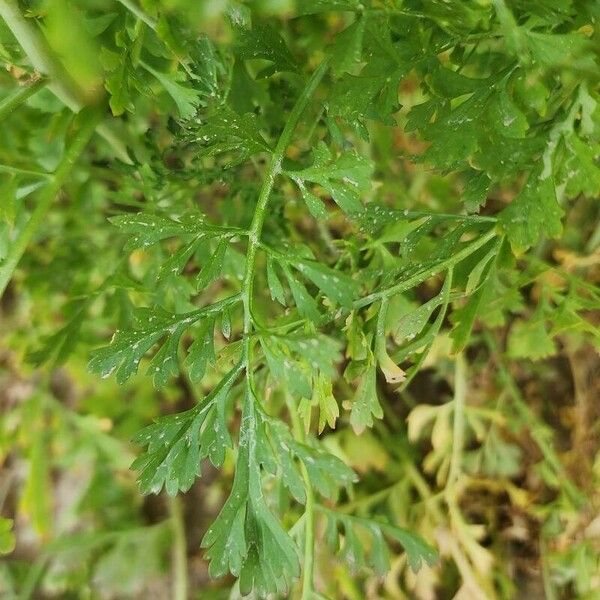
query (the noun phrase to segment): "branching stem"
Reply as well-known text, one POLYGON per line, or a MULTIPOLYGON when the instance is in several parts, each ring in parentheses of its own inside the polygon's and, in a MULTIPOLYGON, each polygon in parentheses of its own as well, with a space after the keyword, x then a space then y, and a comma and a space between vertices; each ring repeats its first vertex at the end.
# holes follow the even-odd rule
POLYGON ((354 308, 362 308, 371 304, 377 300, 395 295, 412 288, 429 278, 439 273, 448 269, 472 254, 496 236, 499 234, 495 229, 491 229, 486 233, 470 242, 470 243, 447 259, 438 262, 430 268, 417 273, 403 281, 388 288, 377 291, 358 300, 354 304, 354 308))
MULTIPOLYGON (((245 272, 243 278, 241 294, 244 311, 243 327, 244 343, 244 355, 246 363, 246 375, 249 391, 246 402, 250 403, 254 402, 252 379, 252 348, 253 344, 252 333, 254 325, 253 312, 253 293, 256 265, 256 255, 261 243, 261 235, 267 212, 268 203, 275 181, 281 170, 281 163, 294 131, 309 101, 329 66, 329 62, 326 58, 314 72, 290 113, 289 117, 274 150, 260 190, 258 200, 249 230, 245 272)), ((314 500, 305 468, 302 473, 305 478, 307 499, 306 508, 305 561, 303 575, 303 583, 302 600, 309 600, 313 593, 314 535, 314 519, 313 508, 314 500)), ((292 420, 297 418, 296 410, 291 410, 292 420)), ((247 407, 248 414, 252 414, 254 410, 252 405, 247 407)), ((293 428, 302 429, 299 423, 293 428)))
POLYGON ((281 170, 281 163, 296 126, 310 99, 328 68, 329 63, 326 58, 314 72, 290 113, 290 115, 274 150, 260 190, 258 199, 248 234, 248 245, 246 257, 246 264, 241 293, 244 310, 243 331, 245 342, 244 350, 247 364, 247 379, 251 380, 251 335, 253 327, 253 293, 256 265, 256 257, 259 246, 269 200, 275 181, 281 170))

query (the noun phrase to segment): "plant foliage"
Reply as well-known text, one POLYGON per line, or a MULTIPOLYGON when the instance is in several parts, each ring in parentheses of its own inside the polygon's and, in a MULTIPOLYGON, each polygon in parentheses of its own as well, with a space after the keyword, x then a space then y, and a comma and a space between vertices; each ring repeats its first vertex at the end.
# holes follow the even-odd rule
MULTIPOLYGON (((111 388, 140 430, 132 439, 139 452, 132 463, 141 494, 182 495, 216 467, 228 491, 201 541, 211 578, 232 575, 242 596, 364 597, 347 582, 342 593, 314 555, 334 557, 357 577, 373 572, 389 583, 402 571, 414 597, 427 598, 438 583, 472 598, 510 598, 506 574, 491 575, 493 561, 476 524, 461 506, 478 481, 516 477, 524 458, 513 437, 526 426, 543 457, 541 476, 571 514, 587 506, 584 492, 569 481, 544 428, 537 424, 505 361, 533 365, 577 344, 600 348, 597 323, 600 171, 600 13, 594 0, 529 1, 321 0, 270 2, 98 1, 94 3, 0 0, 0 55, 7 68, 2 78, 0 173, 0 289, 41 307, 24 339, 13 329, 14 341, 36 366, 88 363, 88 386, 113 377, 126 393, 111 388), (497 363, 499 398, 518 406, 508 426, 500 407, 484 407, 477 391, 481 354, 497 363), (423 370, 435 368, 450 385, 452 399, 421 400, 423 370), (372 479, 383 444, 397 463, 386 472, 387 488, 372 479), (182 385, 194 400, 183 407, 171 401, 182 385), (448 583, 447 562, 455 565, 460 583, 448 583), (397 416, 408 397, 408 430, 397 416), (409 445, 423 442, 421 465, 409 445)), ((49 531, 51 509, 37 498, 50 478, 49 439, 24 432, 31 474, 22 501, 39 531, 49 531)), ((161 528, 88 542, 105 553, 97 570, 115 569, 128 548, 164 544, 161 528)), ((100 435, 100 425, 75 412, 70 426, 98 433, 96 456, 130 454, 100 435)), ((29 409, 35 432, 61 407, 46 405, 42 391, 29 409)), ((564 588, 590 598, 600 589, 575 580, 559 567, 564 588)), ((13 550, 10 520, 0 520, 0 552, 13 550)), ((19 441, 0 438, 0 455, 19 441)), ((594 561, 584 543, 577 561, 594 561)))

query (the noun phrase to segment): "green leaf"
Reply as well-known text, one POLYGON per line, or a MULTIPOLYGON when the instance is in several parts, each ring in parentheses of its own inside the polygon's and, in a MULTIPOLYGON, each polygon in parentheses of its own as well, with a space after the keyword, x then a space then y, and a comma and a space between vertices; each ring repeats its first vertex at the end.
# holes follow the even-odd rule
POLYGON ((188 351, 188 355, 185 362, 191 380, 195 383, 200 382, 203 378, 205 374, 207 365, 214 363, 215 359, 214 336, 214 319, 209 318, 202 321, 198 332, 194 341, 188 351))
POLYGON ((181 247, 176 251, 170 255, 168 259, 162 263, 157 277, 160 282, 171 277, 179 275, 183 272, 190 259, 202 241, 201 235, 181 247))
POLYGON ((272 299, 275 300, 285 307, 286 304, 285 292, 276 270, 275 262, 270 255, 267 258, 267 280, 270 293, 272 299))
POLYGON ((101 62, 104 68, 108 73, 105 79, 105 88, 110 93, 109 105, 114 116, 119 116, 126 112, 134 112, 135 108, 132 98, 132 84, 135 80, 135 76, 128 51, 118 52, 114 52, 102 46, 100 57, 101 62))
MULTIPOLYGON (((299 170, 287 171, 288 176, 298 183, 304 195, 305 189, 300 182, 309 182, 319 185, 336 203, 347 215, 354 215, 363 211, 363 207, 360 198, 361 194, 367 192, 371 186, 371 178, 373 167, 372 162, 353 152, 346 152, 337 157, 333 156, 325 144, 321 142, 314 150, 312 166, 299 170)), ((320 215, 321 211, 313 206, 313 211, 320 215)))
MULTIPOLYGON (((130 251, 137 248, 146 248, 162 240, 176 237, 205 236, 217 236, 223 233, 222 229, 211 225, 205 221, 203 215, 196 213, 184 215, 177 220, 159 214, 141 212, 112 216, 109 220, 123 232, 131 235, 126 244, 125 250, 130 251)), ((174 267, 179 269, 186 253, 191 250, 186 246, 173 260, 166 268, 174 267)), ((191 247, 195 248, 196 239, 190 242, 191 247)))
POLYGON ((508 353, 511 358, 525 358, 533 360, 538 360, 546 358, 556 353, 556 347, 546 328, 544 320, 538 316, 526 321, 520 319, 515 322, 511 328, 508 340, 508 353))
POLYGON ((331 63, 333 71, 338 75, 355 67, 361 59, 362 55, 363 39, 365 31, 366 18, 362 17, 358 17, 350 26, 336 36, 334 41, 329 50, 331 57, 331 63))
POLYGON ((225 238, 219 241, 215 250, 209 257, 196 278, 195 285, 197 291, 202 291, 220 276, 224 267, 225 258, 229 243, 225 238))
POLYGON ((231 447, 231 441, 225 421, 225 407, 230 390, 241 369, 238 365, 228 373, 214 389, 199 405, 188 411, 160 418, 137 434, 132 441, 137 444, 147 446, 147 450, 133 462, 132 468, 139 472, 138 479, 140 490, 143 494, 158 493, 164 487, 167 493, 172 496, 188 490, 200 474, 200 466, 203 459, 209 456, 214 466, 221 466, 225 457, 225 449, 231 447))
POLYGON ((355 432, 359 434, 367 427, 373 426, 373 417, 380 419, 383 418, 383 411, 378 399, 376 384, 376 370, 374 365, 368 366, 361 379, 354 397, 352 403, 350 418, 350 422, 355 432))
POLYGON ((537 243, 543 236, 558 237, 562 231, 562 225, 561 220, 564 212, 557 201, 554 184, 551 178, 541 179, 539 175, 539 170, 535 170, 530 176, 525 186, 514 200, 499 215, 499 221, 505 232, 515 252, 521 253, 537 243))
POLYGON ((326 509, 322 509, 326 516, 328 523, 327 527, 329 534, 327 538, 328 544, 334 551, 339 547, 339 555, 349 562, 351 566, 355 571, 362 567, 371 566, 375 569, 378 575, 383 576, 390 570, 389 553, 385 537, 400 543, 404 549, 411 569, 417 573, 424 563, 434 567, 438 560, 437 553, 419 537, 402 528, 370 518, 358 517, 326 509), (340 528, 343 529, 343 544, 339 544, 340 528))
POLYGON ((468 212, 477 212, 481 206, 485 205, 492 182, 486 173, 473 170, 469 170, 464 173, 465 184, 463 191, 463 201, 468 212))
POLYGON ((310 407, 313 406, 317 408, 319 412, 318 427, 318 433, 322 434, 326 423, 331 429, 335 429, 337 420, 340 414, 338 403, 333 394, 332 381, 321 373, 316 380, 314 386, 311 401, 307 403, 307 411, 304 415, 305 428, 308 433, 310 425, 310 407))
POLYGON ((331 300, 345 308, 352 309, 353 301, 357 294, 358 289, 357 282, 353 280, 344 273, 334 270, 314 261, 304 260, 294 265, 299 272, 312 282, 331 300))
POLYGON ((263 24, 255 24, 252 29, 248 29, 241 27, 235 27, 236 40, 234 46, 234 50, 237 55, 244 60, 255 59, 263 59, 271 62, 273 71, 290 71, 295 72, 297 69, 296 63, 283 39, 277 31, 269 25, 263 24))
POLYGON ((196 123, 189 123, 187 138, 195 143, 197 152, 202 156, 211 156, 226 155, 228 160, 227 165, 232 166, 245 161, 253 155, 272 151, 261 134, 257 118, 254 113, 238 114, 226 105, 222 104, 208 112, 196 123))
POLYGON ((485 281, 477 291, 471 295, 463 306, 452 313, 452 319, 454 326, 451 332, 451 336, 453 341, 453 352, 457 353, 463 350, 469 341, 474 324, 479 314, 483 310, 493 288, 492 283, 494 277, 489 274, 485 281))
POLYGON ((294 356, 290 347, 284 338, 278 338, 274 336, 263 336, 260 340, 261 344, 273 381, 276 386, 286 386, 294 397, 306 398, 310 397, 312 392, 310 381, 310 367, 302 357, 294 356))
POLYGON ((164 338, 167 340, 164 347, 158 354, 161 358, 155 358, 151 367, 155 376, 155 384, 162 384, 174 370, 177 359, 177 347, 183 331, 201 319, 218 314, 236 300, 232 297, 197 310, 182 314, 172 314, 159 309, 141 309, 137 311, 133 329, 116 331, 109 345, 93 351, 89 366, 90 372, 97 373, 106 378, 116 371, 117 382, 121 384, 137 371, 141 359, 154 345, 164 338))
POLYGON ((285 593, 290 579, 299 575, 299 565, 297 549, 289 536, 267 506, 262 490, 260 479, 260 466, 257 455, 257 436, 261 435, 254 409, 254 400, 247 395, 244 404, 240 434, 240 444, 233 487, 229 497, 215 521, 202 540, 202 546, 208 548, 207 556, 210 560, 209 572, 212 577, 220 577, 229 572, 240 577, 240 590, 244 595, 253 590, 263 596, 270 593, 285 593))
POLYGON ((312 486, 324 497, 331 500, 336 500, 342 487, 348 488, 357 481, 357 477, 353 470, 335 456, 321 449, 307 443, 301 443, 294 439, 288 427, 279 421, 271 419, 266 424, 268 433, 272 440, 271 449, 275 460, 280 466, 279 474, 295 499, 302 504, 306 502, 305 486, 298 468, 292 459, 295 458, 303 463, 312 486))
MULTIPOLYGON (((331 116, 338 117, 352 124, 358 123, 364 118, 377 120, 389 125, 395 125, 393 115, 400 107, 398 96, 399 84, 410 69, 415 60, 414 49, 406 45, 394 44, 389 27, 381 21, 369 21, 366 32, 352 32, 364 37, 364 48, 363 53, 366 64, 358 75, 346 74, 335 83, 331 92, 329 107, 331 116)), ((360 42, 360 38, 353 40, 355 53, 360 42)), ((364 26, 357 24, 357 29, 364 26)))
POLYGON ((154 385, 157 388, 165 387, 170 378, 178 374, 179 370, 178 353, 179 343, 184 332, 189 326, 187 322, 183 322, 178 325, 173 332, 169 331, 169 334, 165 342, 154 356, 147 370, 147 374, 152 376, 154 385))
POLYGON ((27 360, 36 366, 40 366, 45 363, 52 361, 52 364, 56 366, 64 363, 74 351, 81 336, 81 329, 84 323, 89 305, 88 299, 82 301, 73 303, 71 308, 73 312, 71 317, 66 324, 57 331, 43 340, 42 346, 28 353, 27 360))
POLYGON ((296 306, 300 315, 314 322, 320 321, 321 317, 316 302, 308 292, 305 286, 293 276, 289 268, 284 267, 284 271, 296 306))
POLYGON ((140 65, 155 77, 161 84, 165 90, 171 97, 175 103, 182 119, 190 119, 195 115, 199 103, 200 93, 195 89, 183 85, 179 82, 180 78, 179 73, 169 74, 160 72, 154 69, 149 65, 140 61, 140 65))

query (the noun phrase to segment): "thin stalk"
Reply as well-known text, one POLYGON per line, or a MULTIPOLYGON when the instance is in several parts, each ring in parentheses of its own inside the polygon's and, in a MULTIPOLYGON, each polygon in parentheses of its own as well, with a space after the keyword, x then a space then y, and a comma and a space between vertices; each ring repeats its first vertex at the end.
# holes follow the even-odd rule
MULTIPOLYGON (((315 550, 314 546, 315 530, 315 523, 314 512, 315 500, 314 493, 307 469, 301 461, 300 468, 305 485, 306 499, 304 518, 304 556, 301 600, 311 600, 314 596, 314 568, 315 550)), ((296 440, 302 443, 305 443, 305 433, 299 417, 298 408, 294 400, 290 394, 286 392, 286 402, 292 425, 293 434, 296 440)))
MULTIPOLYGON (((85 93, 71 77, 62 64, 55 56, 50 46, 41 31, 33 24, 31 19, 27 19, 22 15, 16 0, 0 0, 0 15, 28 57, 33 67, 48 78, 46 84, 49 90, 69 108, 74 112, 79 112, 86 103, 85 93)), ((113 129, 110 122, 98 125, 98 132, 112 147, 117 157, 127 164, 133 164, 126 148, 119 136, 113 129)))
POLYGON ((52 179, 52 174, 39 171, 18 168, 7 165, 0 164, 0 172, 16 175, 21 175, 27 177, 33 177, 43 179, 52 179))
POLYGON ((169 497, 169 509, 172 533, 173 535, 172 558, 172 596, 173 600, 187 600, 189 587, 188 578, 187 551, 187 546, 182 508, 180 498, 176 497, 169 497))
POLYGON ((385 289, 377 291, 358 300, 354 304, 354 308, 361 308, 367 306, 380 299, 395 295, 412 288, 433 276, 443 271, 448 269, 472 254, 477 250, 483 246, 497 235, 496 229, 492 229, 485 234, 471 242, 464 248, 447 259, 441 261, 430 268, 416 274, 397 284, 385 289))
POLYGON ((84 149, 92 135, 101 114, 97 111, 84 120, 72 143, 65 153, 57 169, 45 188, 41 191, 37 205, 28 221, 10 247, 8 255, 0 267, 0 297, 2 296, 13 274, 15 269, 31 240, 44 220, 56 196, 68 177, 77 159, 84 149))
POLYGON ((464 446, 465 420, 465 410, 467 386, 467 375, 466 362, 462 353, 458 353, 456 357, 455 366, 454 397, 453 434, 452 451, 449 472, 446 487, 447 490, 453 492, 456 483, 460 476, 461 470, 462 455, 464 446))
POLYGON ((46 39, 30 19, 26 19, 21 13, 17 2, 13 0, 0 0, 0 14, 36 70, 48 77, 48 88, 67 106, 75 111, 79 109, 83 102, 83 93, 75 82, 66 71, 61 63, 54 55, 46 39))
POLYGON ((267 206, 275 181, 281 170, 281 163, 296 126, 311 97, 328 68, 329 63, 326 58, 314 72, 290 113, 288 120, 274 150, 260 190, 258 200, 248 234, 248 245, 245 271, 242 284, 241 295, 244 309, 243 330, 245 341, 244 352, 247 363, 246 375, 250 384, 252 375, 251 370, 252 359, 251 355, 252 345, 251 335, 253 327, 253 289, 256 265, 256 256, 266 215, 267 206))
POLYGON ((156 30, 157 26, 156 20, 151 17, 147 14, 131 0, 118 0, 118 2, 124 6, 128 10, 141 21, 148 25, 152 30, 156 30))
POLYGON ((15 91, 15 92, 0 103, 0 122, 4 119, 25 102, 29 98, 41 89, 46 86, 48 82, 46 79, 41 78, 36 81, 15 91))

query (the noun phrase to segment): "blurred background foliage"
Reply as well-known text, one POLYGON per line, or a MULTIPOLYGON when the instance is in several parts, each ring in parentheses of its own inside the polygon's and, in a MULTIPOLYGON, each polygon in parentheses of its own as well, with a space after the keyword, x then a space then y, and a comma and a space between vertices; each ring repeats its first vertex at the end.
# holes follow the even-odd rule
MULTIPOLYGON (((131 317, 134 305, 149 303, 178 313, 196 307, 195 291, 186 277, 158 278, 156 271, 174 249, 165 244, 124 252, 124 239, 106 218, 136 208, 195 205, 221 222, 239 226, 250 219, 257 186, 252 164, 225 170, 217 158, 197 157, 177 122, 195 115, 226 76, 207 55, 213 48, 198 42, 205 34, 226 48, 234 42, 230 24, 250 10, 255 21, 273 24, 285 39, 298 64, 314 68, 320 55, 354 19, 353 11, 334 10, 336 2, 277 0, 237 3, 224 0, 42 0, 19 3, 19 9, 50 50, 50 81, 2 122, 0 150, 0 259, 8 255, 15 234, 30 216, 36 191, 60 162, 73 130, 73 108, 109 101, 111 115, 45 218, 41 232, 27 249, 0 305, 0 598, 170 598, 174 573, 183 563, 194 599, 237 597, 232 579, 210 581, 199 542, 227 496, 235 464, 229 456, 220 472, 208 465, 190 490, 176 498, 140 495, 129 467, 138 450, 129 439, 156 416, 194 407, 198 391, 183 372, 158 391, 143 372, 121 385, 88 373, 89 352, 131 317)), ((560 235, 551 241, 533 233, 533 251, 509 263, 501 287, 488 298, 466 343, 465 364, 456 369, 449 323, 437 335, 430 352, 410 385, 398 393, 382 379, 376 382, 385 418, 356 436, 343 413, 337 428, 321 435, 322 444, 346 461, 361 478, 341 510, 367 516, 378 506, 438 548, 441 562, 412 574, 400 549, 392 552, 390 572, 382 578, 317 548, 317 582, 330 598, 585 599, 600 599, 600 403, 599 319, 600 241, 597 159, 598 110, 594 111, 595 137, 557 148, 588 168, 567 185, 570 202, 560 235), (466 388, 464 413, 458 426, 452 396, 461 385, 466 388), (449 474, 455 436, 461 436, 460 473, 449 474)), ((541 128, 555 115, 558 88, 570 99, 582 81, 589 81, 590 105, 598 95, 598 3, 570 1, 454 2, 370 2, 378 10, 398 10, 398 29, 428 25, 420 33, 447 65, 466 64, 466 75, 483 75, 514 59, 533 38, 552 75, 545 79, 531 68, 511 82, 511 93, 520 99, 524 123, 509 121, 505 126, 541 128), (588 43, 580 54, 574 45, 574 31, 588 43)), ((346 136, 376 163, 377 195, 397 210, 462 214, 467 189, 467 211, 493 216, 508 204, 523 182, 510 179, 519 160, 511 146, 484 147, 474 166, 498 178, 482 190, 468 184, 473 162, 459 155, 471 142, 463 125, 443 145, 444 130, 426 132, 414 107, 429 99, 423 81, 440 93, 461 81, 437 79, 424 67, 398 76, 400 107, 391 126, 384 114, 366 124, 358 110, 331 102, 330 115, 314 114, 315 135, 346 136), (500 168, 490 164, 505 154, 514 162, 500 168)), ((300 74, 274 75, 236 65, 227 94, 239 114, 256 106, 261 129, 269 138, 282 129, 300 74)), ((316 237, 333 246, 349 229, 339 214, 319 228, 308 219, 291 185, 276 193, 272 210, 290 218, 289 239, 316 237)), ((35 84, 39 71, 0 18, 0 97, 9 98, 18 88, 35 84)), ((240 279, 244 253, 232 247, 222 268, 226 281, 240 279)), ((438 294, 440 281, 429 281, 402 302, 417 306, 438 294)), ((335 389, 341 405, 354 393, 341 378, 335 389)), ((483 117, 482 129, 502 116, 502 107, 483 117)), ((297 159, 308 148, 292 147, 289 159, 297 159)), ((206 300, 221 293, 218 286, 207 288, 206 300)), ((202 383, 207 391, 218 381, 214 375, 202 383)), ((358 3, 339 1, 341 10, 358 3)), ((342 39, 344 53, 354 50, 342 39)))

